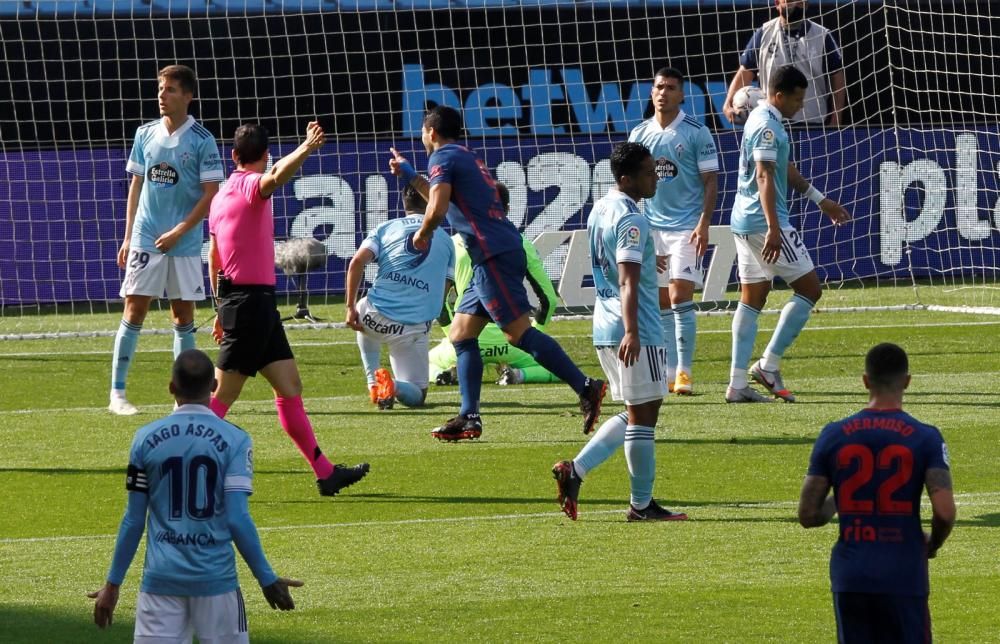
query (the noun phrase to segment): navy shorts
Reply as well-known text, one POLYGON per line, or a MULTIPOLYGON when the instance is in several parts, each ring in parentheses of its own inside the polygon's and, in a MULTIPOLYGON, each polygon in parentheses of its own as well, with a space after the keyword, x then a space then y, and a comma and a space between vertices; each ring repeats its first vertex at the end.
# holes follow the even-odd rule
POLYGON ((252 285, 248 286, 225 284, 220 280, 218 317, 223 330, 223 334, 216 366, 223 371, 237 371, 252 378, 261 369, 274 362, 294 358, 280 319, 273 287, 252 285))
POLYGON ((530 311, 531 307, 524 284, 527 268, 526 257, 523 247, 491 257, 480 264, 473 265, 473 276, 456 308, 456 312, 491 319, 503 328, 530 311))
POLYGON ((857 593, 833 593, 834 610, 836 615, 838 642, 842 644, 914 644, 931 642, 931 622, 927 596, 913 596, 857 593))

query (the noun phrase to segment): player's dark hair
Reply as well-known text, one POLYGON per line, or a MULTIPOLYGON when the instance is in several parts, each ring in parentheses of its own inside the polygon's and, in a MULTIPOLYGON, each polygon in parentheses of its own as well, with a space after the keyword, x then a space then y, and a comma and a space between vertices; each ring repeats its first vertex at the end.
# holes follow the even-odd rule
POLYGON ((214 375, 214 367, 210 358, 202 351, 195 349, 189 349, 180 353, 174 362, 172 370, 172 379, 175 395, 178 399, 192 401, 200 400, 210 397, 214 375))
POLYGON ((269 141, 267 130, 259 124, 253 123, 247 123, 238 127, 234 135, 233 148, 237 158, 237 163, 242 165, 257 162, 267 154, 269 141))
POLYGON ((678 82, 683 83, 684 79, 682 72, 675 68, 671 67, 663 67, 658 69, 654 75, 654 79, 660 77, 676 79, 678 82))
POLYGON ((890 390, 902 387, 905 383, 905 379, 909 372, 908 367, 908 358, 906 353, 900 346, 890 343, 881 343, 872 348, 866 355, 865 364, 865 372, 868 377, 869 386, 874 389, 883 390, 890 390))
POLYGON ((412 184, 406 184, 402 191, 402 200, 405 213, 409 214, 414 213, 423 213, 426 209, 427 205, 427 201, 416 189, 412 184))
POLYGON ((166 78, 177 82, 183 90, 192 94, 197 94, 197 81, 195 73, 193 69, 184 65, 175 64, 169 65, 161 69, 158 74, 158 78, 166 78))
POLYGON ((616 145, 611 154, 610 159, 610 164, 613 175, 616 181, 620 180, 623 176, 633 176, 637 174, 644 159, 651 156, 650 152, 643 144, 632 142, 626 142, 616 145))
POLYGON ((771 77, 769 84, 769 93, 773 95, 778 93, 789 94, 800 88, 805 89, 808 87, 808 80, 804 73, 794 66, 790 65, 786 65, 779 68, 771 77))
POLYGON ((506 185, 502 182, 496 182, 496 188, 505 214, 509 212, 510 198, 510 192, 506 185))
POLYGON ((433 128, 441 138, 456 140, 462 137, 463 125, 462 117, 458 110, 446 105, 437 105, 426 114, 422 124, 428 128, 433 128))

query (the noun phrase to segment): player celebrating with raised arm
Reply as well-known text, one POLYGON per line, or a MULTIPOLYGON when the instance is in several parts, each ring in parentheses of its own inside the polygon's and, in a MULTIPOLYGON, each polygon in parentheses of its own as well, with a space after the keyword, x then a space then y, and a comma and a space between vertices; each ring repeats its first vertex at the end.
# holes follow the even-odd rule
MULTIPOLYGON (((357 331, 357 339, 372 401, 381 409, 391 409, 395 400, 408 407, 423 405, 427 394, 429 367, 429 337, 431 324, 441 311, 447 281, 454 281, 455 248, 446 232, 436 229, 428 248, 417 251, 412 239, 422 225, 422 214, 409 215, 380 224, 363 242, 348 266, 345 296, 346 324, 357 331), (359 301, 357 297, 366 266, 374 260, 378 266, 378 273, 366 296, 359 301), (379 367, 382 344, 388 345, 392 373, 379 367)), ((412 186, 406 185, 402 195, 405 212, 410 213, 427 204, 412 186)))
POLYGON ((648 149, 638 143, 630 142, 617 145, 609 159, 616 185, 592 208, 587 224, 596 294, 593 322, 593 340, 601 366, 609 381, 613 400, 624 400, 627 411, 606 421, 573 461, 559 461, 552 470, 558 486, 558 500, 566 515, 575 521, 580 486, 584 476, 602 463, 624 443, 631 486, 631 502, 626 516, 628 521, 661 520, 684 520, 687 516, 664 509, 655 502, 652 495, 655 472, 654 430, 663 398, 668 389, 664 375, 664 339, 658 308, 656 249, 647 223, 636 202, 654 195, 658 178, 653 159, 648 149))
POLYGON ((831 553, 830 572, 839 643, 931 642, 928 558, 934 558, 952 530, 956 515, 947 447, 938 428, 922 423, 902 410, 904 392, 910 382, 907 353, 899 346, 885 342, 872 348, 866 356, 863 382, 869 393, 869 404, 859 413, 826 425, 815 443, 801 492, 798 512, 801 525, 807 528, 825 525, 838 513, 840 535, 831 553), (926 488, 932 510, 931 533, 923 532, 920 514, 922 488, 926 488))
POLYGON ((474 275, 459 304, 448 335, 456 350, 461 406, 459 414, 431 433, 438 439, 452 441, 479 437, 483 431, 479 408, 483 364, 478 345, 478 336, 489 321, 497 322, 511 344, 530 354, 543 366, 572 387, 579 396, 585 434, 593 431, 607 387, 605 381, 586 377, 553 339, 531 326, 530 305, 523 283, 526 271, 526 258, 519 233, 504 213, 494 180, 485 165, 467 148, 457 143, 463 128, 461 115, 451 107, 438 105, 426 114, 422 127, 422 141, 429 156, 429 182, 419 177, 409 162, 394 150, 390 165, 392 172, 418 189, 429 201, 422 226, 412 240, 418 251, 427 248, 434 231, 446 216, 453 229, 462 235, 472 260, 474 275), (453 202, 458 208, 448 209, 453 202))
POLYGON ((655 161, 658 180, 656 194, 644 203, 644 213, 649 221, 658 257, 666 262, 667 270, 658 274, 660 315, 665 337, 666 375, 669 390, 684 396, 692 393, 692 367, 696 338, 696 318, 693 297, 695 288, 702 283, 700 259, 707 249, 710 225, 718 194, 718 157, 715 143, 708 128, 679 109, 684 100, 683 75, 676 69, 666 67, 656 71, 651 92, 655 115, 632 130, 628 141, 639 142, 649 149, 655 161))
POLYGON ((320 494, 328 497, 362 479, 370 469, 367 463, 349 467, 341 464, 333 465, 320 449, 302 400, 302 382, 280 318, 275 297, 274 230, 271 194, 291 179, 309 156, 324 143, 324 132, 317 122, 309 122, 305 141, 292 152, 279 160, 265 173, 269 155, 267 131, 255 123, 239 126, 234 137, 232 155, 236 168, 212 204, 209 219, 209 272, 211 284, 219 304, 213 334, 220 347, 216 371, 218 386, 211 401, 211 409, 222 419, 238 397, 247 379, 259 371, 273 388, 279 422, 315 473, 320 494))
POLYGON ((750 368, 750 376, 779 398, 792 403, 796 398, 784 385, 779 368, 781 357, 803 328, 821 294, 821 286, 812 261, 799 233, 788 222, 787 185, 814 201, 836 226, 850 220, 850 215, 840 204, 826 197, 803 177, 789 158, 789 137, 781 121, 796 113, 801 107, 808 81, 798 69, 787 65, 772 75, 767 99, 749 114, 741 144, 737 192, 731 218, 731 229, 735 237, 741 296, 732 324, 732 352, 730 380, 725 399, 731 403, 772 401, 748 386, 746 366, 751 358, 760 313, 767 299, 774 277, 781 277, 795 292, 782 310, 778 323, 761 359, 750 368))
POLYGON ((291 610, 295 606, 287 587, 301 587, 302 581, 280 578, 269 566, 247 504, 253 489, 253 455, 251 438, 243 430, 217 417, 207 406, 214 383, 212 361, 201 351, 187 349, 175 359, 169 388, 178 405, 172 414, 138 429, 132 442, 125 481, 128 498, 106 583, 100 590, 87 595, 96 600, 93 619, 99 628, 111 626, 121 587, 148 522, 145 560, 136 611, 135 642, 190 642, 194 635, 202 642, 248 643, 246 612, 237 577, 233 543, 245 560, 272 608, 291 610))
POLYGON ((132 176, 127 200, 125 233, 117 258, 118 266, 126 270, 120 293, 125 300, 123 316, 114 341, 109 411, 119 415, 134 415, 139 410, 127 400, 125 393, 128 371, 133 362, 139 335, 153 297, 169 297, 174 331, 174 356, 195 346, 194 329, 194 303, 205 299, 201 260, 202 234, 201 224, 224 176, 218 147, 214 136, 187 113, 196 91, 195 72, 184 65, 170 65, 159 71, 158 78, 158 98, 160 118, 138 128, 126 168, 132 176))

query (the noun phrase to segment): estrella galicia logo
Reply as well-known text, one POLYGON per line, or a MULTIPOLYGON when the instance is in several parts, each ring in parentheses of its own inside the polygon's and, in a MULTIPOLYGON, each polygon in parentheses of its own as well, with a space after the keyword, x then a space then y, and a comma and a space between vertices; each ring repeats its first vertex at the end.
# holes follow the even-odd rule
POLYGON ((415 232, 407 235, 405 239, 405 249, 408 255, 414 257, 409 266, 414 268, 422 264, 427 258, 431 248, 432 240, 428 240, 428 246, 426 250, 422 251, 416 248, 414 244, 414 240, 415 232))
POLYGON ((661 156, 656 159, 655 165, 656 172, 659 180, 667 179, 671 179, 677 176, 678 169, 674 163, 665 157, 661 156))
POLYGON ((179 172, 166 162, 161 162, 158 164, 152 165, 147 172, 147 179, 154 187, 161 188, 168 188, 177 184, 179 179, 179 172))

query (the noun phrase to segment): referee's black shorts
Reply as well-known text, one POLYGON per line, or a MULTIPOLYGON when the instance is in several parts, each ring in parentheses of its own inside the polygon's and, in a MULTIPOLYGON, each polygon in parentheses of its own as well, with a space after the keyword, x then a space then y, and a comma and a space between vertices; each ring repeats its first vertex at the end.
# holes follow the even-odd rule
POLYGON ((237 371, 252 378, 261 369, 274 362, 294 358, 286 336, 277 307, 273 286, 259 285, 234 285, 221 278, 218 287, 219 306, 218 315, 223 332, 217 364, 218 368, 224 371, 237 371))

